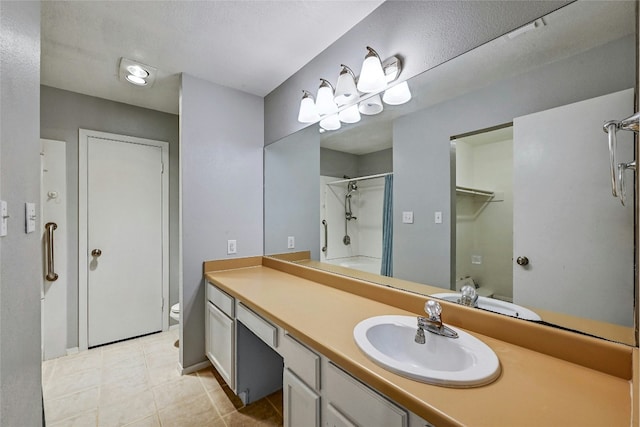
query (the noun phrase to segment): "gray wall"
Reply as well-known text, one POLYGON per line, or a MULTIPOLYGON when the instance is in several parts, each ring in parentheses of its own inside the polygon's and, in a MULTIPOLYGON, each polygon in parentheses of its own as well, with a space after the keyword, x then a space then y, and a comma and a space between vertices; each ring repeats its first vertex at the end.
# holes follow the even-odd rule
MULTIPOLYGON (((324 176, 341 177, 345 176, 356 177, 385 173, 393 171, 393 149, 387 149, 362 155, 355 155, 324 148, 320 148, 320 175, 324 176)), ((315 126, 311 126, 309 129, 315 130, 315 126)), ((291 140, 289 138, 285 138, 283 142, 291 140)), ((297 138, 297 133, 290 137, 297 138)))
POLYGON ((305 250, 310 250, 312 259, 320 259, 320 250, 318 240, 320 225, 320 135, 314 127, 310 127, 278 143, 265 147, 264 160, 265 165, 264 182, 265 212, 264 219, 265 245, 264 254, 271 254, 305 250), (296 249, 287 249, 287 236, 295 236, 296 249), (298 211, 299 206, 304 209, 304 213, 298 211), (291 218, 287 221, 282 221, 282 218, 291 218))
POLYGON ((169 268, 170 304, 178 302, 179 275, 178 266, 178 182, 179 148, 178 116, 45 86, 41 86, 40 125, 40 134, 42 138, 66 141, 68 207, 67 211, 68 235, 68 268, 69 288, 67 305, 68 309, 68 348, 78 347, 78 132, 80 128, 169 142, 169 237, 170 241, 169 268))
POLYGON ((400 55, 404 62, 401 81, 442 63, 548 13, 570 2, 562 1, 389 1, 384 3, 339 39, 269 94, 265 99, 265 144, 270 144, 306 126, 296 121, 302 89, 316 91, 321 77, 326 78, 335 84, 341 63, 349 65, 358 75, 366 51, 365 46, 373 46, 384 60, 393 55, 400 55))
POLYGON ((455 184, 455 171, 450 168, 450 137, 511 122, 516 117, 626 89, 635 86, 635 38, 631 36, 551 64, 523 75, 508 79, 483 89, 398 119, 394 123, 394 277, 449 288, 455 270, 451 242, 455 240, 455 222, 451 222, 452 208, 451 187, 442 183, 455 184), (402 211, 414 211, 414 224, 401 224, 402 211), (443 224, 433 224, 434 211, 443 211, 443 224))
POLYGON ((182 78, 180 109, 180 161, 182 274, 181 297, 182 321, 180 325, 180 362, 185 369, 206 360, 204 347, 205 293, 202 261, 209 260, 263 255, 263 175, 264 107, 262 98, 202 80, 183 73, 182 78), (227 255, 227 239, 237 239, 237 255, 227 255))
POLYGON ((7 201, 9 210, 8 235, 0 238, 0 426, 42 426, 40 301, 41 271, 40 230, 25 235, 25 202, 36 203, 39 212, 40 174, 39 110, 40 52, 40 2, 19 2, 1 1, 0 9, 0 199, 7 201))

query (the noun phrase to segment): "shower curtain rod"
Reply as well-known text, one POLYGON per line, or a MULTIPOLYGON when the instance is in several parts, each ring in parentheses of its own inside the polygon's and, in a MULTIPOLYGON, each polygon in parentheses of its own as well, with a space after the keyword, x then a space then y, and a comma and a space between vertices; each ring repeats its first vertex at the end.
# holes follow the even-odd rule
POLYGON ((327 185, 332 185, 351 182, 354 181, 358 181, 371 179, 388 176, 389 175, 393 175, 393 171, 389 173, 384 173, 366 176, 339 180, 327 183, 327 185))

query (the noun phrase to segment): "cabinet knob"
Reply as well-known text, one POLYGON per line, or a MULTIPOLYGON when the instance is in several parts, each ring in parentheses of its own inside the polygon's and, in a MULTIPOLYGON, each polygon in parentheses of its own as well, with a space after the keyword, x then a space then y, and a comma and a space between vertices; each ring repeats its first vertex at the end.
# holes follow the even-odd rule
POLYGON ((524 257, 519 257, 516 259, 516 263, 521 266, 525 266, 529 264, 529 260, 526 256, 524 257))
POLYGON ((100 257, 102 253, 103 252, 99 249, 93 249, 91 253, 92 256, 95 257, 100 257))

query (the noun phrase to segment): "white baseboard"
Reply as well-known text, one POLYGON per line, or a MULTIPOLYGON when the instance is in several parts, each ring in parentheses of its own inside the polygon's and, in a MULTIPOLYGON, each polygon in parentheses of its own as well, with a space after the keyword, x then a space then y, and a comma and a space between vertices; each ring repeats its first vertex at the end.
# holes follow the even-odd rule
POLYGON ((74 348, 70 348, 66 349, 66 356, 79 353, 79 347, 72 347, 74 348))
POLYGON ((173 324, 175 325, 171 325, 169 328, 170 331, 173 330, 179 329, 179 326, 181 325, 177 324, 173 324))
POLYGON ((183 368, 179 361, 178 366, 178 370, 181 375, 187 375, 193 373, 211 366, 211 364, 209 360, 205 360, 205 361, 190 366, 186 368, 183 368))

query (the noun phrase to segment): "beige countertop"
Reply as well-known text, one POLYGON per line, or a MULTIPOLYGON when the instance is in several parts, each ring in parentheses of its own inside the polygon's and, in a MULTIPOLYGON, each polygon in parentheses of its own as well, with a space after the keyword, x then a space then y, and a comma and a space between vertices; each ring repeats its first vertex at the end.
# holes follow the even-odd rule
MULTIPOLYGON (((262 315, 274 322, 366 383, 439 427, 447 425, 494 426, 629 426, 631 422, 631 381, 470 331, 494 350, 500 359, 502 374, 493 384, 470 389, 455 389, 429 385, 401 377, 380 367, 368 359, 356 346, 352 334, 354 326, 363 319, 376 315, 391 314, 416 315, 405 310, 263 266, 205 273, 206 278, 262 315)), ((447 323, 446 307, 442 317, 447 323)))

